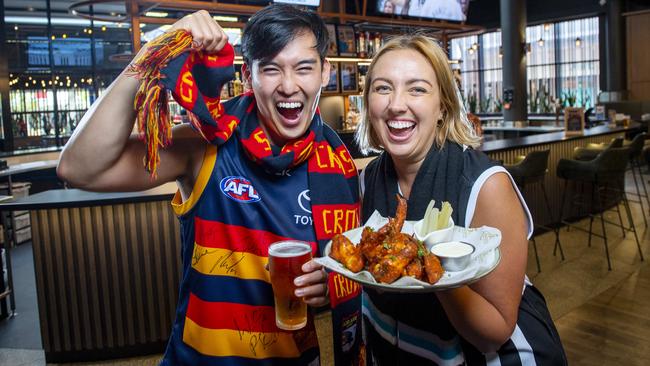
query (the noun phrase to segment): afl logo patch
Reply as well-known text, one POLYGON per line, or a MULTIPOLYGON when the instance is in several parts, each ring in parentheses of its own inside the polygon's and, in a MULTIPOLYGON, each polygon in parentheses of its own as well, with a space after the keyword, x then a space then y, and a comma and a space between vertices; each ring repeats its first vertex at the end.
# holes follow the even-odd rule
POLYGON ((239 202, 246 203, 259 202, 260 198, 257 191, 253 187, 249 180, 240 176, 229 176, 222 179, 220 183, 220 191, 229 198, 239 202))

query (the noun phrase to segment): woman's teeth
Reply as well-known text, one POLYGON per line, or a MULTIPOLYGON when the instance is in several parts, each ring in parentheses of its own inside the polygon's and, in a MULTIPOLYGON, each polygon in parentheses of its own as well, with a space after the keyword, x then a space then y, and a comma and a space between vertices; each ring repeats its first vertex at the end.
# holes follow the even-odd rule
POLYGON ((406 121, 388 121, 388 126, 392 129, 405 129, 413 127, 415 124, 414 122, 406 121))

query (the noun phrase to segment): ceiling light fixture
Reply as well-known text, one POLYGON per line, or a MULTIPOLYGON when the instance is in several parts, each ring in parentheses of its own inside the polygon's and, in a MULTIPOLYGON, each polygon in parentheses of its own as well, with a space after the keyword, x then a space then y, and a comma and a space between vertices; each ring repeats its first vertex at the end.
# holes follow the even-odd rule
POLYGON ((230 16, 216 15, 217 16, 213 16, 213 19, 218 22, 238 22, 238 17, 234 16, 230 16))
POLYGON ((149 17, 164 18, 168 17, 169 14, 167 12, 153 11, 149 11, 145 13, 145 16, 149 17))

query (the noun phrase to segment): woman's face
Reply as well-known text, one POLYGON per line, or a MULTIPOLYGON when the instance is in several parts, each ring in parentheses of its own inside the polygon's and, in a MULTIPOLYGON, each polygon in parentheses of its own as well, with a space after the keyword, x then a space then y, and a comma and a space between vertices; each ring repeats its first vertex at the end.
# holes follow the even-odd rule
POLYGON ((394 4, 390 1, 386 1, 384 4, 383 13, 391 14, 394 13, 394 4))
POLYGON ((393 159, 409 162, 418 162, 423 160, 433 143, 436 131, 437 122, 442 116, 440 108, 440 93, 434 70, 425 57, 415 50, 392 50, 382 55, 376 62, 372 75, 368 98, 368 108, 369 118, 381 146, 390 153, 393 159))

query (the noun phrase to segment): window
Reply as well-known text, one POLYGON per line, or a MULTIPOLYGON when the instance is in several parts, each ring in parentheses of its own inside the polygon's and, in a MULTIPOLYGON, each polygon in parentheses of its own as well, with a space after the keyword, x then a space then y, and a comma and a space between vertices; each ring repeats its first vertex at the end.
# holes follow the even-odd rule
POLYGON ((527 27, 526 32, 527 56, 527 93, 528 99, 527 104, 529 113, 550 113, 554 112, 554 102, 557 95, 555 62, 556 58, 555 39, 555 33, 552 25, 548 24, 527 27))
MULTIPOLYGON (((599 90, 599 32, 598 18, 594 17, 550 24, 544 24, 526 27, 528 113, 553 113, 556 101, 566 106, 593 107, 599 90)), ((503 74, 501 56, 501 32, 497 31, 475 36, 452 39, 451 43, 452 59, 460 59, 461 88, 468 110, 477 113, 500 113, 502 104, 503 74)))
POLYGON ((480 86, 479 77, 479 63, 478 40, 478 36, 470 36, 462 38, 453 39, 451 43, 451 59, 456 60, 463 60, 459 64, 460 78, 459 87, 468 111, 474 113, 478 112, 479 104, 479 90, 480 86))
POLYGON ((560 99, 564 106, 578 106, 587 108, 593 107, 600 87, 599 82, 599 51, 598 18, 589 18, 565 22, 556 24, 560 38, 557 43, 560 48, 559 76, 560 99))
POLYGON ((502 69, 501 46, 501 31, 484 34, 481 37, 481 50, 482 68, 481 72, 482 76, 482 91, 480 105, 480 113, 500 113, 502 106, 502 92, 503 86, 502 69))

